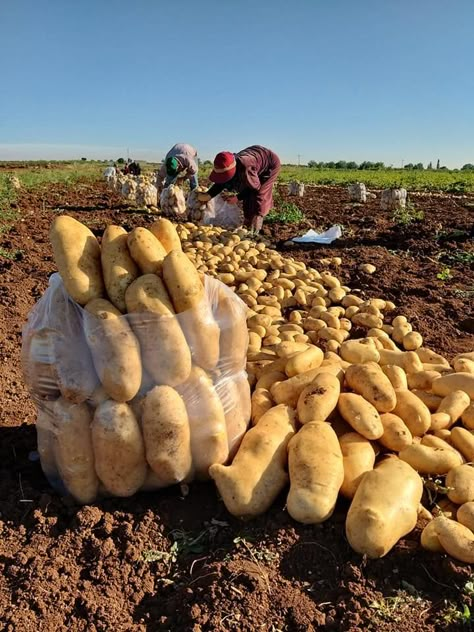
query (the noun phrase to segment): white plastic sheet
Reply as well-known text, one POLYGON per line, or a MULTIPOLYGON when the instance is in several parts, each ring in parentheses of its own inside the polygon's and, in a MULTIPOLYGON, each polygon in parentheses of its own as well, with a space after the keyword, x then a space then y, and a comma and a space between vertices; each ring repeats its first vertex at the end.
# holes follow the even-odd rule
POLYGON ((306 243, 327 244, 331 243, 342 236, 342 231, 340 225, 334 225, 327 230, 321 233, 319 233, 311 229, 309 230, 303 235, 299 237, 295 237, 291 240, 296 243, 306 243))

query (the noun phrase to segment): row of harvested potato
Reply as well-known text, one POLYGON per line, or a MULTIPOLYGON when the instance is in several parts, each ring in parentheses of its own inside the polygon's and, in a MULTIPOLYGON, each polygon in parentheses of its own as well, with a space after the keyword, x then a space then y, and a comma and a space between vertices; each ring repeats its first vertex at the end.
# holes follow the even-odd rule
POLYGON ((346 529, 349 541, 355 550, 373 557, 384 555, 398 540, 416 526, 423 490, 422 477, 446 476, 448 496, 439 502, 445 510, 423 532, 422 545, 433 550, 444 550, 464 561, 474 561, 474 535, 470 533, 466 547, 466 516, 474 505, 474 470, 468 463, 474 460, 474 353, 459 354, 451 364, 442 356, 423 346, 422 336, 400 314, 386 324, 386 315, 396 306, 380 298, 364 301, 334 276, 305 266, 246 239, 245 232, 233 234, 214 228, 203 229, 186 224, 178 228, 185 251, 201 272, 216 276, 231 286, 248 305, 249 346, 247 367, 252 388, 252 429, 247 433, 231 466, 214 465, 209 469, 230 512, 241 517, 250 517, 266 511, 280 491, 290 482, 287 509, 294 519, 312 524, 330 517, 339 494, 351 500, 346 529), (453 522, 452 502, 462 506, 460 523, 453 522), (365 329, 364 338, 350 339, 352 327, 360 334, 365 329))
POLYGON ((100 244, 88 228, 67 215, 54 220, 50 233, 56 262, 63 284, 55 279, 31 316, 31 330, 26 332, 23 353, 26 380, 39 406, 38 435, 42 464, 49 478, 60 477, 68 492, 81 502, 91 502, 101 490, 110 495, 129 496, 145 486, 160 487, 195 477, 206 478, 210 464, 227 461, 245 432, 250 415, 249 386, 244 372, 248 337, 242 304, 231 291, 211 278, 204 281, 181 249, 174 225, 162 218, 152 226, 154 232, 140 227, 128 233, 119 226, 107 226, 100 244))

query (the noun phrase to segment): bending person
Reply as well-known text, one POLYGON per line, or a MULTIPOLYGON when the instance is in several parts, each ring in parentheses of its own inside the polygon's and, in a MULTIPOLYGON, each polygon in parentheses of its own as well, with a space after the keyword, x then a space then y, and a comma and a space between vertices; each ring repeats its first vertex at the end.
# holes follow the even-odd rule
POLYGON ((213 184, 207 192, 199 194, 199 200, 206 202, 225 190, 233 192, 237 199, 243 201, 243 208, 246 225, 255 232, 259 232, 262 227, 264 218, 269 212, 273 205, 273 186, 280 170, 280 160, 274 152, 262 146, 253 145, 235 154, 230 152, 222 152, 216 155, 214 162, 214 167, 209 177, 213 184))
POLYGON ((197 150, 189 144, 180 143, 173 146, 166 155, 165 159, 158 173, 157 182, 160 188, 166 187, 178 180, 188 179, 190 184, 191 190, 198 186, 198 173, 197 150))

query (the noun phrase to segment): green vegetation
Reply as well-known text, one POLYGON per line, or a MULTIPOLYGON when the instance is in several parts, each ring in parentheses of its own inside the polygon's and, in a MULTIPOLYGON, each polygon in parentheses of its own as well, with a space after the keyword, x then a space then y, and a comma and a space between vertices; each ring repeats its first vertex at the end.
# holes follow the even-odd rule
POLYGON ((281 202, 278 207, 271 210, 266 219, 266 223, 273 223, 277 222, 284 223, 300 223, 304 218, 304 213, 300 208, 293 203, 287 202, 281 202))
POLYGON ((421 210, 417 210, 409 201, 405 207, 396 209, 392 214, 392 218, 393 222, 400 225, 407 226, 411 224, 416 221, 420 221, 424 219, 424 212, 421 210))
POLYGON ((439 280, 444 281, 450 280, 452 277, 451 271, 449 267, 444 266, 441 270, 436 276, 439 280))

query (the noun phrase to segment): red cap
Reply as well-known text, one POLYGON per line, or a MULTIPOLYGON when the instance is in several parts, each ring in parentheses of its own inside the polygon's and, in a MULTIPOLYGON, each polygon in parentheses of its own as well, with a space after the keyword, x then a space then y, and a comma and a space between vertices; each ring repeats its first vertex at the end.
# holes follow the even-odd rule
POLYGON ((214 159, 214 167, 209 177, 212 182, 220 184, 227 182, 232 179, 236 172, 236 162, 234 154, 230 152, 219 152, 214 159))

